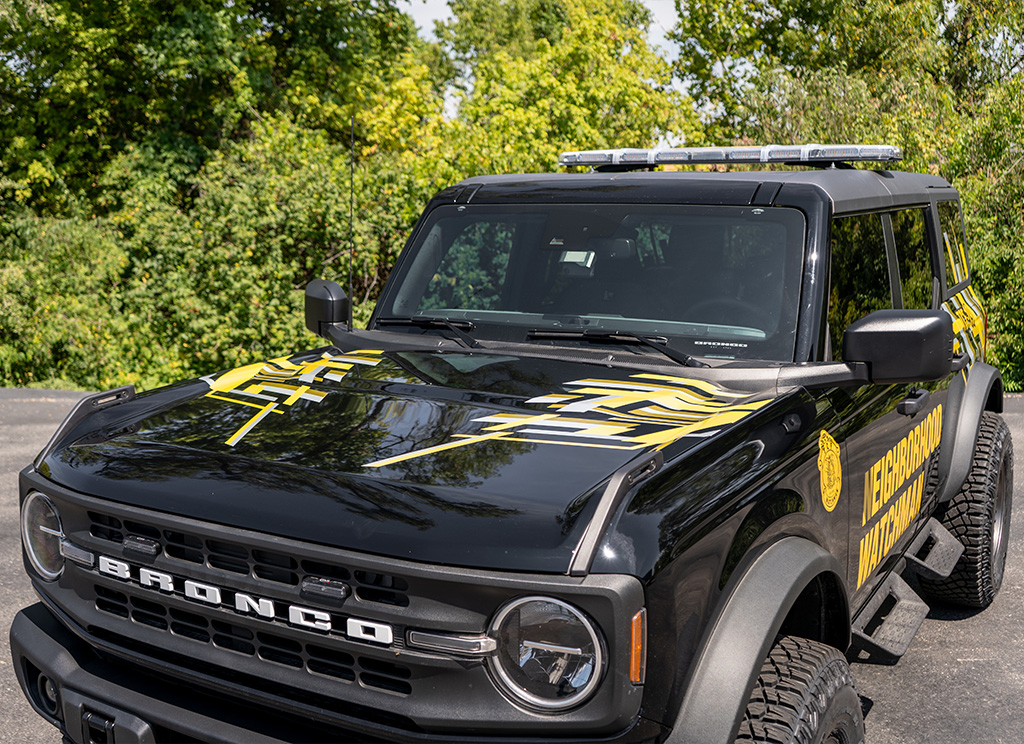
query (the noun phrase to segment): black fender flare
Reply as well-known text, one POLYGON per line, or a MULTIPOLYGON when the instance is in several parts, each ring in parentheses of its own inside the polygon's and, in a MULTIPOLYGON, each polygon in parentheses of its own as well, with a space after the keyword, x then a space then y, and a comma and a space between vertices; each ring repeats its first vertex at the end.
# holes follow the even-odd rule
MULTIPOLYGON (((845 589, 844 573, 837 559, 816 543, 801 537, 789 536, 771 544, 761 552, 738 578, 734 575, 731 589, 720 603, 708 627, 694 661, 683 699, 667 744, 693 744, 697 742, 731 742, 735 737, 755 679, 787 615, 802 592, 815 578, 824 573, 832 573, 845 589)), ((846 639, 849 644, 849 611, 846 607, 846 639)))
POLYGON ((983 362, 977 362, 970 367, 969 374, 959 375, 950 386, 939 454, 939 472, 947 474, 937 498, 939 502, 948 501, 957 493, 969 474, 977 441, 977 436, 982 414, 985 410, 1002 412, 1003 381, 999 370, 983 362))

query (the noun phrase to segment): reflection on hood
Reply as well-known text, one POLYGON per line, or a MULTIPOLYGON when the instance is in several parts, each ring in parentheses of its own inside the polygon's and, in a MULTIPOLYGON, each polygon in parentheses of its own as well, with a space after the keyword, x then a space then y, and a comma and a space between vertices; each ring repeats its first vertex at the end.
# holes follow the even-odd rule
POLYGON ((365 552, 453 565, 564 573, 611 474, 644 452, 670 447, 673 457, 765 406, 769 402, 692 378, 643 373, 569 360, 437 351, 361 351, 345 353, 330 349, 245 366, 189 383, 153 391, 85 419, 68 442, 45 457, 40 472, 49 479, 87 495, 227 525, 365 552))
MULTIPOLYGON (((585 378, 561 382, 561 390, 534 396, 524 402, 537 412, 500 412, 470 419, 473 430, 454 433, 446 442, 407 451, 363 464, 367 468, 380 468, 421 457, 497 439, 515 442, 540 443, 625 450, 659 449, 681 438, 733 423, 768 403, 696 379, 645 373, 622 379, 585 378)), ((373 367, 382 362, 381 351, 363 350, 341 355, 324 354, 317 358, 275 359, 262 364, 252 364, 202 379, 211 387, 207 397, 253 408, 256 412, 224 442, 232 447, 271 413, 279 414, 297 402, 319 403, 358 365, 373 367)), ((491 364, 517 360, 489 355, 443 355, 454 371, 463 375, 476 373, 491 364)), ((439 384, 437 379, 415 365, 422 354, 406 353, 401 355, 427 383, 439 384)))

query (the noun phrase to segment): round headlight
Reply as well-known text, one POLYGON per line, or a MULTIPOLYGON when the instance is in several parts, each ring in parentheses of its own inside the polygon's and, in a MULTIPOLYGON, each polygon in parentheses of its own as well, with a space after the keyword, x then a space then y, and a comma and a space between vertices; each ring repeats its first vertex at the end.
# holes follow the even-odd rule
POLYGON ((46 496, 38 492, 32 492, 24 501, 21 514, 21 528, 23 544, 31 564, 44 580, 53 581, 60 576, 64 566, 64 559, 61 553, 62 526, 56 509, 46 496))
POLYGON ((593 624, 581 611, 560 600, 542 597, 526 597, 510 602, 497 613, 491 627, 491 635, 497 642, 497 651, 490 661, 492 670, 504 689, 515 701, 543 711, 558 711, 578 705, 590 697, 599 683, 604 663, 603 642, 593 624))

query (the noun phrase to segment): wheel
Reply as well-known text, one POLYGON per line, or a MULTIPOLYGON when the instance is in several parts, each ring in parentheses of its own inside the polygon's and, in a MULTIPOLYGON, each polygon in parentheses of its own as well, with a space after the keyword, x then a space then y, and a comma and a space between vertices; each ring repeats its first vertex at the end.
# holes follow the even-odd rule
POLYGON ((763 665, 754 686, 736 740, 740 742, 768 742, 782 744, 862 744, 865 735, 862 710, 852 674, 846 659, 837 649, 821 643, 793 636, 779 636, 763 665))
POLYGON ((764 310, 744 301, 734 298, 713 298, 700 301, 686 310, 684 314, 684 319, 699 322, 727 325, 739 325, 751 327, 757 327, 764 318, 764 310))
POLYGON ((992 602, 1002 583, 1009 537, 1013 484, 1013 454, 1010 433, 1003 419, 994 413, 983 412, 972 464, 967 478, 958 493, 946 505, 940 505, 936 515, 942 523, 964 546, 964 551, 949 578, 938 580, 921 580, 922 589, 929 598, 973 608, 985 608, 992 602))

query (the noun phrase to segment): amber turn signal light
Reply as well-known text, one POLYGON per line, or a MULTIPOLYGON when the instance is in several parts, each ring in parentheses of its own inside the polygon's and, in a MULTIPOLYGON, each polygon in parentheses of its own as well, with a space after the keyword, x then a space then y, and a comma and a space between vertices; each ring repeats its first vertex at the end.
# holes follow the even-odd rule
POLYGON ((646 671, 646 609, 640 609, 632 619, 631 627, 630 678, 632 683, 638 685, 644 683, 646 671))

